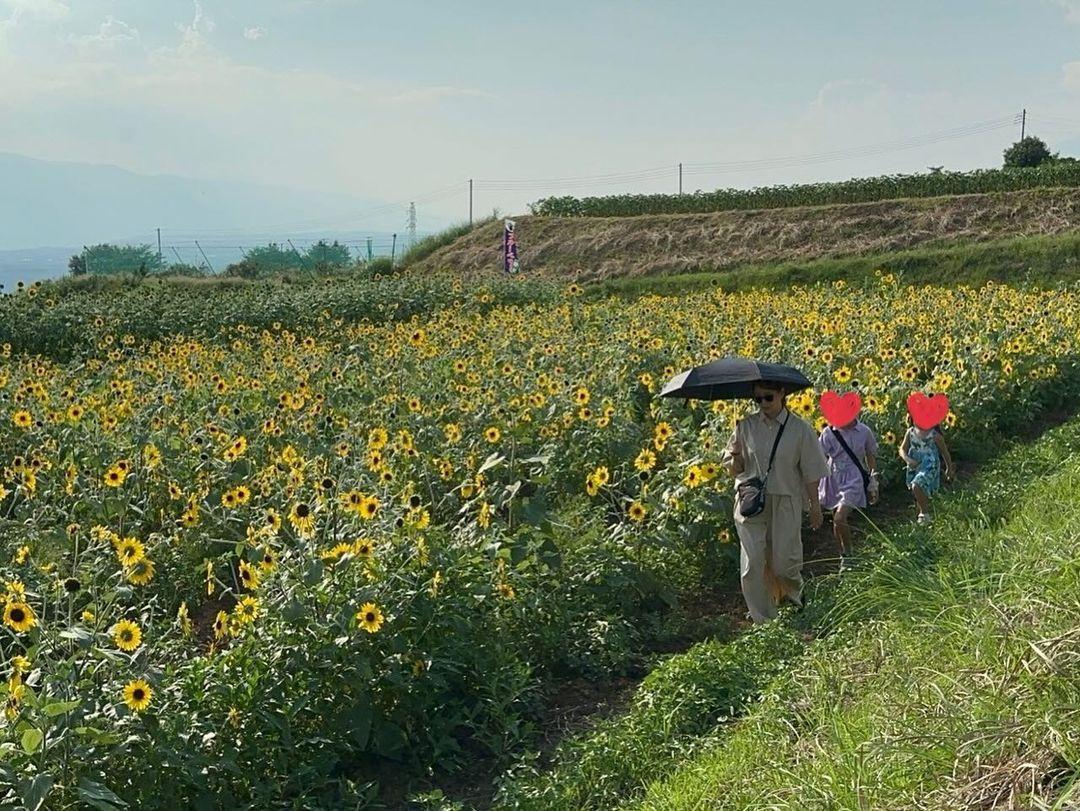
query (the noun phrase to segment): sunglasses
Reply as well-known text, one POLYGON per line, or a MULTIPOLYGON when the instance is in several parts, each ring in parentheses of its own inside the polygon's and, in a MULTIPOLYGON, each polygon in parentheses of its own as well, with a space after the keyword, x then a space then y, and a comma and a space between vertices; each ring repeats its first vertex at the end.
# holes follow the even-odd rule
POLYGON ((766 403, 766 402, 770 403, 775 400, 777 395, 773 393, 762 395, 755 395, 751 398, 759 404, 766 403))

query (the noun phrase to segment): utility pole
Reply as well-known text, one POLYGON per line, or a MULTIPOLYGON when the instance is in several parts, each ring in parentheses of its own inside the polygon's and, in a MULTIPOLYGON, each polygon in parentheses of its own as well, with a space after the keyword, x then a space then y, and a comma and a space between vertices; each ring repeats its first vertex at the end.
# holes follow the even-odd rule
POLYGON ((1026 107, 1022 111, 1022 119, 1021 140, 1023 140, 1025 136, 1026 126, 1026 107))
POLYGON ((212 274, 215 273, 214 269, 198 241, 195 239, 195 243, 201 254, 207 266, 212 274))
POLYGON ((469 223, 471 227, 473 220, 473 181, 471 178, 469 181, 469 223))
POLYGON ((416 244, 416 228, 417 224, 416 219, 416 210, 415 203, 410 203, 408 221, 407 225, 408 229, 409 248, 416 244))
POLYGON ((392 236, 392 245, 391 264, 392 268, 395 259, 396 253, 396 240, 397 236, 395 232, 392 236))
POLYGON ((681 196, 683 193, 683 164, 680 162, 678 165, 678 181, 679 195, 681 196))
POLYGON ((373 259, 372 238, 368 237, 366 240, 367 260, 370 261, 373 259))
POLYGON ((161 229, 157 227, 157 237, 158 257, 159 265, 163 264, 162 250, 161 241, 161 229))
POLYGON ((170 246, 171 249, 176 256, 178 264, 185 264, 182 257, 177 250, 175 246, 170 246))

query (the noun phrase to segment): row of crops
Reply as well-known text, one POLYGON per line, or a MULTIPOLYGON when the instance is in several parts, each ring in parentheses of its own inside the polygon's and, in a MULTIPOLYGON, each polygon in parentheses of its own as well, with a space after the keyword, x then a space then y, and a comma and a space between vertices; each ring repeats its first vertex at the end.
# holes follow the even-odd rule
POLYGON ((556 217, 607 217, 655 214, 679 214, 868 202, 895 199, 1001 192, 1050 187, 1074 187, 1080 185, 1080 162, 1061 161, 1043 164, 1037 167, 978 170, 970 172, 935 172, 923 174, 897 174, 827 183, 782 185, 747 189, 720 189, 709 192, 698 191, 691 194, 631 194, 580 198, 567 196, 545 198, 530 206, 533 214, 556 217))
POLYGON ((0 798, 26 806, 119 808, 226 807, 360 807, 388 785, 450 774, 484 757, 504 761, 529 744, 544 686, 569 675, 603 679, 626 670, 646 640, 662 634, 679 600, 731 575, 737 566, 728 482, 719 470, 721 448, 744 404, 671 403, 655 397, 664 380, 679 369, 729 352, 797 363, 818 386, 792 400, 792 410, 820 425, 815 395, 827 387, 862 390, 866 420, 881 436, 887 487, 900 472, 894 449, 906 426, 904 397, 918 387, 948 392, 954 406, 950 442, 959 452, 1080 393, 1080 290, 1031 291, 1002 287, 913 290, 881 274, 866 285, 628 300, 582 297, 578 288, 527 285, 470 292, 447 280, 394 280, 398 301, 433 301, 422 315, 360 306, 355 279, 328 285, 170 288, 167 293, 186 334, 168 334, 144 317, 146 289, 70 294, 48 286, 1 299, 4 317, 18 320, 23 346, 0 346, 0 798), (66 353, 41 355, 33 327, 47 322, 64 336, 66 353), (257 322, 245 325, 236 294, 257 322))

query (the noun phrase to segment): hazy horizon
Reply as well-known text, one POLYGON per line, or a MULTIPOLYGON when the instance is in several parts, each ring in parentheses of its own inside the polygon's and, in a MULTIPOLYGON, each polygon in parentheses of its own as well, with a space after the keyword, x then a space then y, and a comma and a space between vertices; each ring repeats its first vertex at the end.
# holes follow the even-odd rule
MULTIPOLYGON (((285 190, 205 208, 205 222, 187 222, 167 205, 167 194, 138 209, 125 232, 94 227, 101 240, 170 231, 298 233, 338 228, 404 230, 407 202, 417 201, 419 228, 429 231, 468 218, 468 179, 474 179, 473 214, 519 214, 544 195, 676 191, 679 161, 685 163, 684 190, 833 180, 886 173, 999 166, 1003 149, 1021 134, 1012 116, 1027 108, 1027 130, 1066 155, 1080 150, 1080 0, 962 0, 944 5, 923 0, 884 8, 845 0, 814 6, 795 2, 571 3, 563 0, 521 9, 481 0, 463 9, 432 2, 369 3, 346 0, 174 0, 0 0, 0 152, 51 163, 109 166, 154 181, 285 190)), ((41 202, 25 181, 5 214, 16 235, 0 236, 0 247, 81 244, 59 192, 41 202)), ((70 209, 101 214, 93 197, 70 209)), ((191 193, 193 220, 203 196, 191 193)))

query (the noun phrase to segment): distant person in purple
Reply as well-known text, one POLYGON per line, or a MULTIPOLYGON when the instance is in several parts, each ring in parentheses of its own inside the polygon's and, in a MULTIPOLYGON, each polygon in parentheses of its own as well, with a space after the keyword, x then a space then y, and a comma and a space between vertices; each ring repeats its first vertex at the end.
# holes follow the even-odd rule
POLYGON ((872 430, 856 417, 841 427, 828 426, 822 431, 819 441, 827 459, 829 473, 819 483, 819 499, 823 508, 833 511, 833 531, 840 550, 842 569, 844 558, 851 548, 851 533, 849 518, 852 510, 876 503, 878 498, 878 490, 876 464, 877 442, 872 430))

